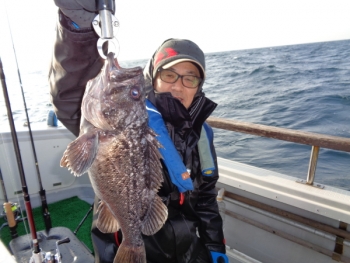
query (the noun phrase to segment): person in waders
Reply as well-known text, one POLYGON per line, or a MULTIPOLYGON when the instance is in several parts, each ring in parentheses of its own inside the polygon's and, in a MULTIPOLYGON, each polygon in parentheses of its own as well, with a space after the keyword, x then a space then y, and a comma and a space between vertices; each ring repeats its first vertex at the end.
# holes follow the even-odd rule
MULTIPOLYGON (((215 186, 219 177, 215 150, 213 143, 213 131, 205 121, 218 105, 205 96, 202 88, 206 77, 205 70, 205 57, 203 52, 193 41, 182 39, 168 39, 161 44, 148 62, 144 69, 148 103, 149 125, 158 134, 166 133, 169 140, 159 141, 165 146, 171 144, 176 152, 163 151, 164 160, 162 160, 164 181, 158 193, 168 208, 168 218, 163 227, 153 236, 143 236, 148 263, 227 263, 223 226, 216 199, 217 193, 215 186)), ((97 14, 95 0, 55 0, 55 4, 59 7, 58 16, 57 32, 49 76, 51 100, 58 119, 77 137, 79 133, 81 103, 87 82, 98 74, 104 63, 98 52, 96 45, 98 38, 91 25, 92 20, 97 14)), ((91 231, 96 263, 112 263, 122 238, 122 233, 106 234, 100 232, 96 227, 97 211, 94 207, 94 220, 91 231)))

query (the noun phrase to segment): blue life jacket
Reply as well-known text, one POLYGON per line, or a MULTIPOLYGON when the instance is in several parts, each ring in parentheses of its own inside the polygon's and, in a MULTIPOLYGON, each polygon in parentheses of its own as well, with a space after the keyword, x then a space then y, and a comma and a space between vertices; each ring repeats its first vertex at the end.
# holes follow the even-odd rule
MULTIPOLYGON (((155 131, 158 136, 156 137, 163 147, 159 149, 169 173, 170 178, 173 184, 177 186, 179 192, 185 192, 189 190, 193 190, 193 184, 186 168, 169 135, 162 117, 160 113, 152 103, 146 98, 146 107, 148 114, 148 126, 155 131)), ((215 167, 210 147, 208 135, 212 137, 212 132, 208 124, 204 124, 202 128, 200 139, 198 143, 198 149, 200 158, 202 173, 205 176, 211 176, 215 168, 215 167)))

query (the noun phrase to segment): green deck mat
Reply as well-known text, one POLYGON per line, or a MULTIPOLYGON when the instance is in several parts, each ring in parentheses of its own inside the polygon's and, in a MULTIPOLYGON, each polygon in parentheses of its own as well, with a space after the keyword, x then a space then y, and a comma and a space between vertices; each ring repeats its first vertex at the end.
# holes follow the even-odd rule
MULTIPOLYGON (((48 205, 52 223, 52 227, 56 227, 60 226, 69 228, 73 232, 75 231, 79 224, 90 209, 91 205, 77 197, 73 197, 68 199, 67 199, 54 203, 48 205)), ((81 241, 93 252, 93 249, 90 232, 92 221, 92 211, 77 232, 76 234, 77 238, 81 241)), ((42 207, 37 207, 39 208, 32 209, 35 223, 36 230, 40 231, 45 229, 45 226, 42 214, 42 207)), ((3 227, 0 234, 0 238, 4 245, 8 247, 9 243, 11 239, 10 231, 8 227, 3 227)), ((17 232, 19 236, 23 235, 28 234, 25 229, 23 220, 17 224, 17 232)), ((6 222, 4 218, 0 218, 0 225, 6 222)), ((25 221, 26 227, 29 232, 28 221, 25 221)), ((25 208, 21 206, 21 208, 25 217, 25 208)))

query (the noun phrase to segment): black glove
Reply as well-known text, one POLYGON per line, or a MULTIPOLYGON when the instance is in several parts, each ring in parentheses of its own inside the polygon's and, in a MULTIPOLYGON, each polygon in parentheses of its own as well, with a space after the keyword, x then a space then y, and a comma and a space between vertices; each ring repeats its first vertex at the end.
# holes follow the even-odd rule
POLYGON ((96 1, 94 0, 54 0, 55 4, 59 7, 63 14, 68 17, 80 28, 90 28, 93 20, 98 13, 98 11, 96 8, 96 1))

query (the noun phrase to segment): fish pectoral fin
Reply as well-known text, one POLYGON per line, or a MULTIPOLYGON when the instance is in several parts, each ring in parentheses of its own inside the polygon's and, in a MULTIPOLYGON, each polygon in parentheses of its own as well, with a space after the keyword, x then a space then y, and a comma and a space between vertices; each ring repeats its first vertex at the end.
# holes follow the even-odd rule
POLYGON ((155 197, 154 202, 152 202, 146 216, 145 217, 142 223, 142 233, 146 235, 152 235, 156 233, 164 224, 167 219, 168 215, 168 210, 166 206, 158 195, 155 195, 155 197))
POLYGON ((76 176, 80 176, 86 172, 91 166, 96 156, 98 149, 98 132, 92 131, 83 134, 76 139, 68 145, 66 150, 64 153, 62 158, 60 162, 61 167, 66 167, 76 176))
POLYGON ((101 201, 97 210, 99 214, 98 216, 97 227, 102 233, 113 233, 118 231, 120 227, 118 222, 116 218, 115 218, 106 204, 102 201, 101 201))

